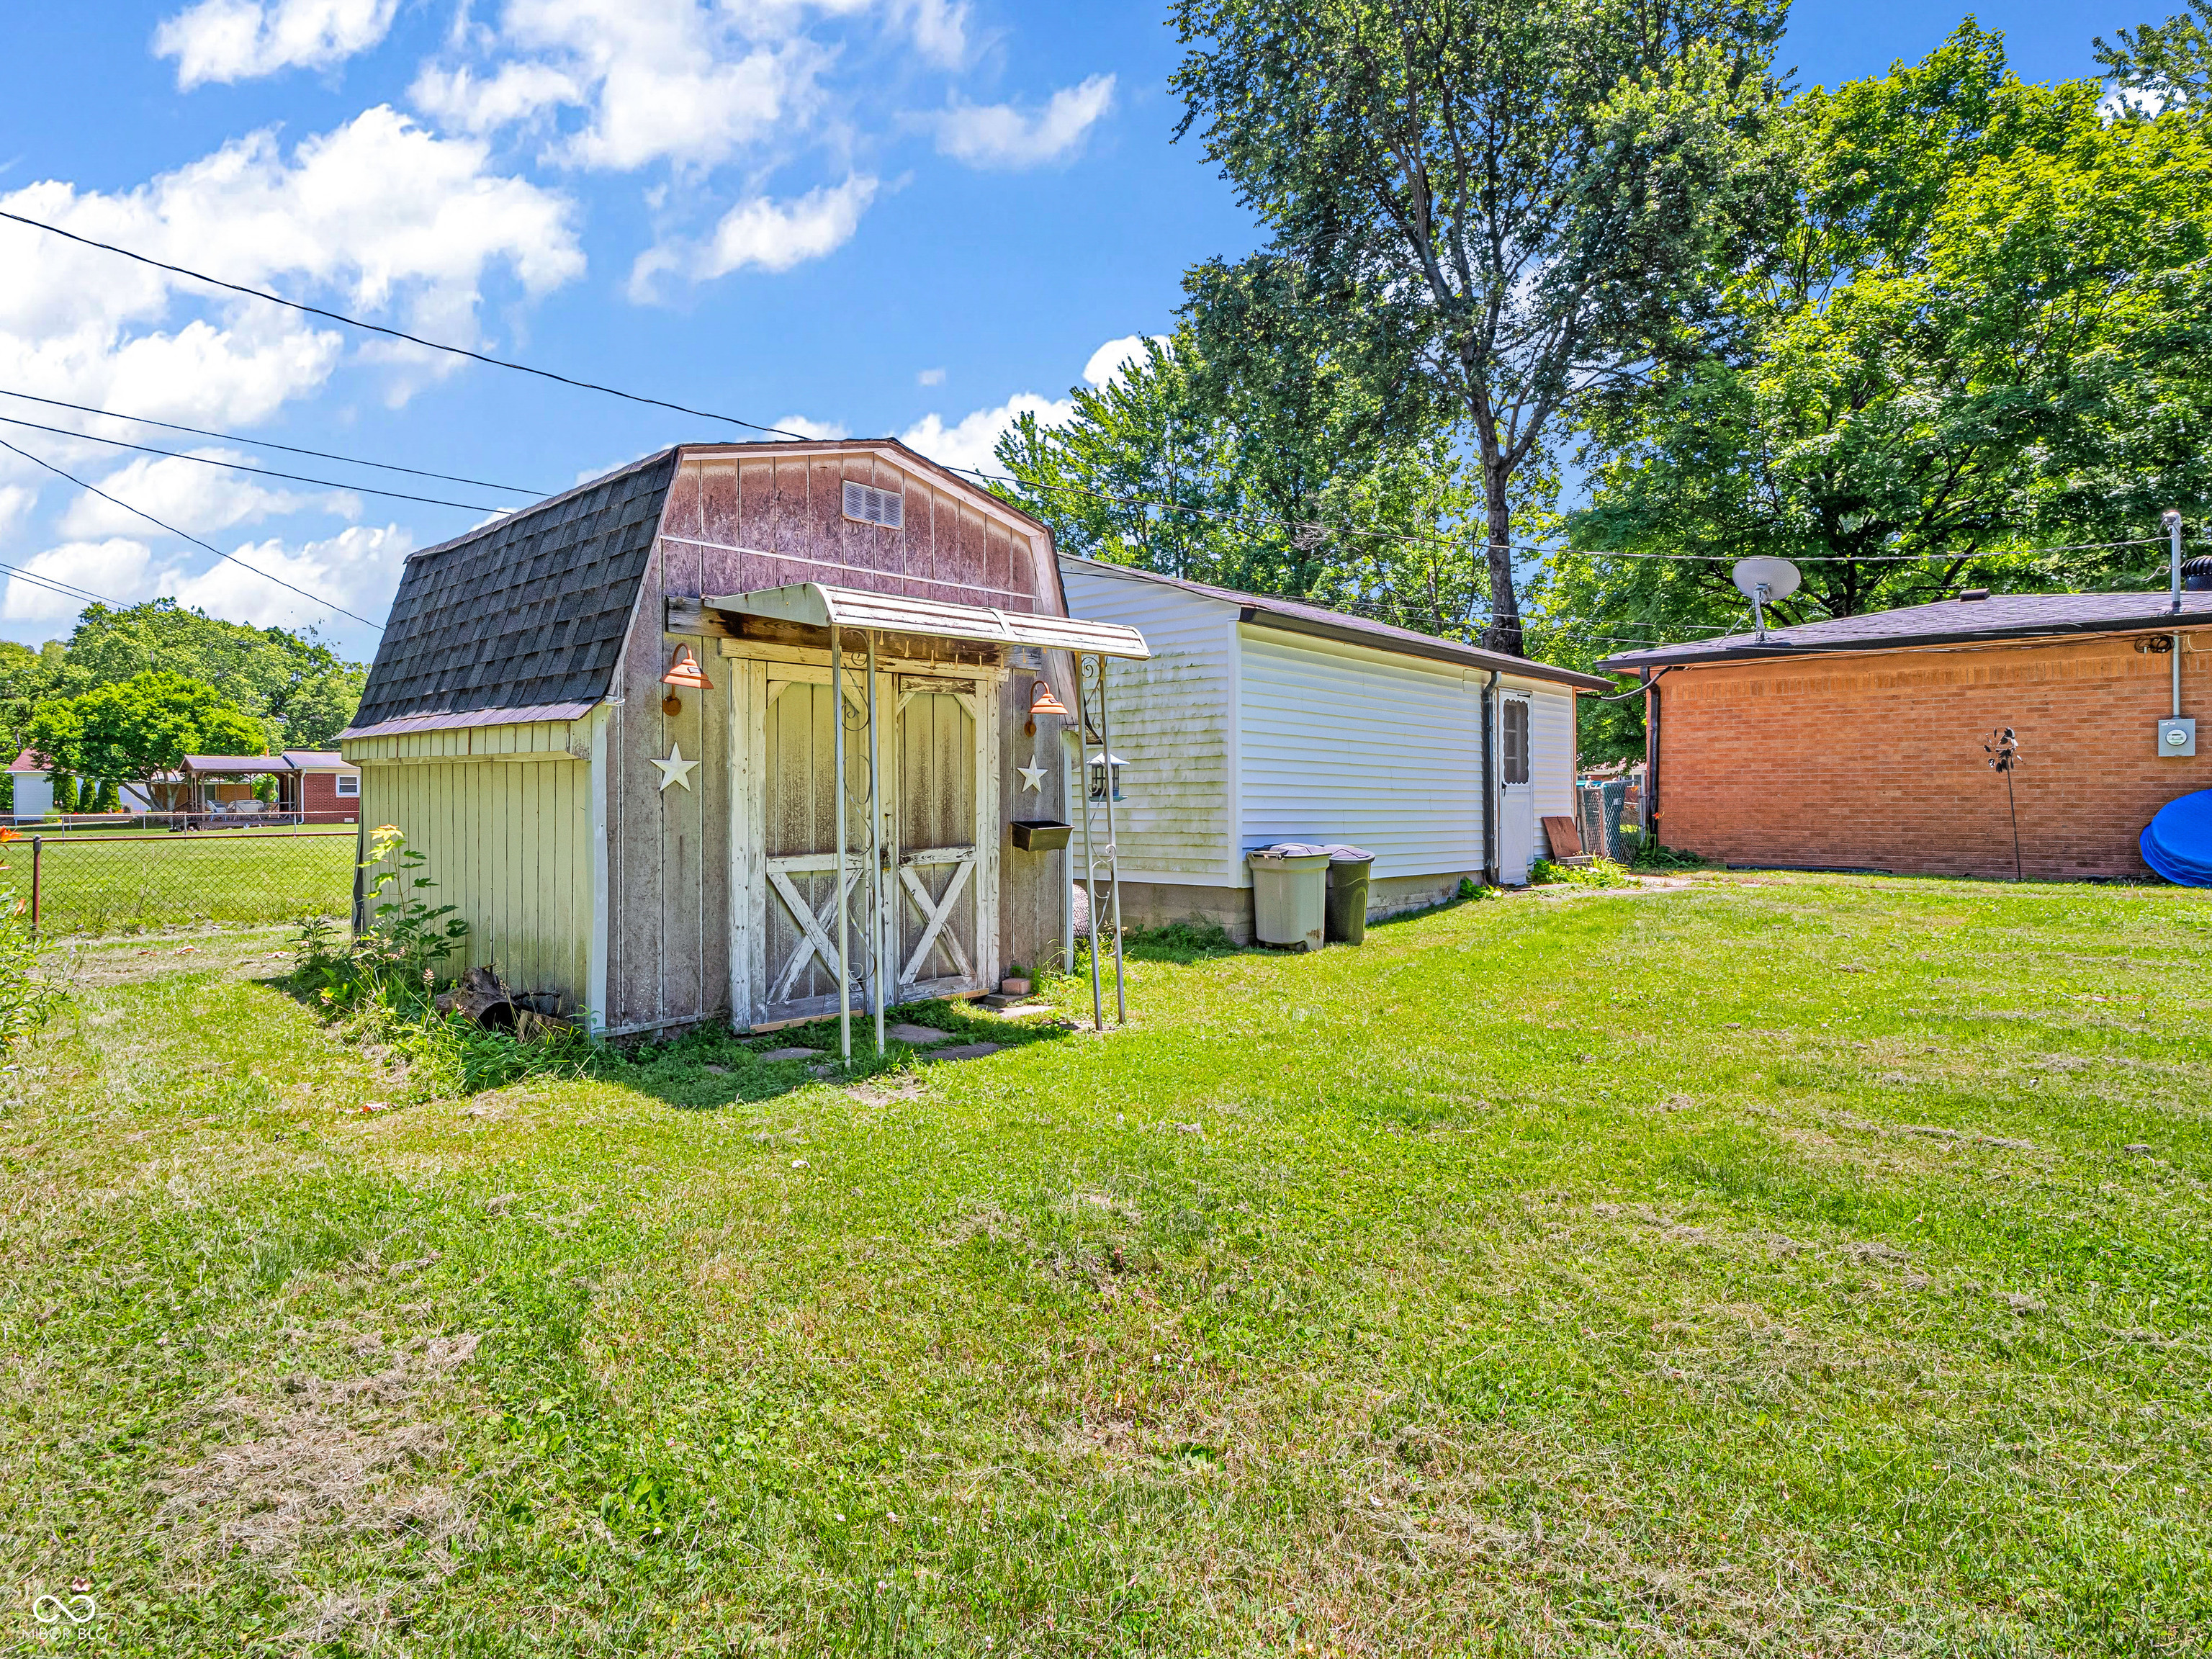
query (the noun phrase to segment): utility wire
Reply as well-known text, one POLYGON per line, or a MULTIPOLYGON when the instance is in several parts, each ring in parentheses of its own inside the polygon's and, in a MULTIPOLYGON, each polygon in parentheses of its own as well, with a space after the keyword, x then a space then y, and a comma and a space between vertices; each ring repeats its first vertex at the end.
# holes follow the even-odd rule
POLYGON ((9 571, 15 577, 52 590, 66 597, 108 605, 112 608, 122 608, 114 602, 101 596, 20 567, 0 563, 0 570, 9 571))
POLYGON ((179 452, 84 433, 0 415, 0 423, 198 464, 288 481, 302 483, 365 495, 488 513, 508 514, 513 508, 460 502, 296 474, 179 452))
POLYGON ((782 437, 804 439, 806 434, 626 391, 423 337, 158 259, 113 244, 100 241, 14 212, 0 210, 0 217, 195 281, 398 340, 580 389, 595 392, 640 404, 729 423, 782 437))
POLYGON ((556 493, 532 487, 514 486, 457 475, 453 475, 276 442, 264 438, 249 438, 147 417, 125 415, 93 406, 1 388, 0 396, 144 426, 156 427, 194 435, 390 471, 532 496, 544 496, 556 493))
MULTIPOLYGON (((699 409, 439 342, 162 260, 13 212, 0 210, 1 218, 191 280, 430 349, 640 404, 734 425, 779 437, 805 441, 807 434, 718 411, 699 409)), ((1312 530, 1454 547, 1504 547, 1511 551, 1547 555, 1575 550, 1545 544, 1482 542, 1361 526, 1305 522, 1260 514, 1109 494, 1075 486, 1036 483, 971 468, 948 466, 945 470, 988 483, 1005 483, 1020 489, 1081 495, 1127 506, 1152 507, 1243 523, 1271 524, 1291 531, 1312 530)), ((1798 562, 1903 562, 1948 557, 1992 557, 2145 544, 2162 538, 2142 538, 2055 548, 2005 550, 1982 554, 1940 553, 1851 556, 1804 556, 1798 562)), ((1700 562, 1734 562, 1728 555, 1612 553, 1601 556, 1700 562)))
POLYGON ((264 571, 122 501, 2 437, 0 447, 170 533, 196 545, 226 561, 285 588, 337 614, 356 620, 380 633, 383 626, 269 572, 264 571))

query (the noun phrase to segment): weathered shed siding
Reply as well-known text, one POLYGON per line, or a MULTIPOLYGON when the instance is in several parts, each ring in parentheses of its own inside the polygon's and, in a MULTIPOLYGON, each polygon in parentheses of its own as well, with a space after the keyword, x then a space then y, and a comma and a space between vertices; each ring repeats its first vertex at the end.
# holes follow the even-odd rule
POLYGON ((1354 843, 1376 854, 1375 880, 1479 870, 1482 863, 1482 791, 1479 689, 1466 669, 1244 624, 1237 630, 1242 665, 1240 774, 1243 823, 1239 852, 1284 840, 1354 843))
POLYGON ((1125 881, 1194 880, 1235 884, 1237 831, 1232 778, 1236 725, 1236 610, 1229 605, 1117 572, 1114 567, 1063 560, 1069 607, 1078 616, 1138 627, 1153 653, 1149 660, 1111 665, 1109 713, 1115 752, 1127 760, 1125 797, 1115 808, 1121 870, 1125 881))
POLYGON ((471 925, 465 951, 450 968, 493 964, 517 988, 560 992, 571 1012, 587 1008, 592 905, 588 761, 582 724, 549 722, 411 733, 347 741, 347 758, 362 768, 363 826, 396 825, 427 861, 422 872, 437 885, 419 893, 432 906, 451 904, 471 925))

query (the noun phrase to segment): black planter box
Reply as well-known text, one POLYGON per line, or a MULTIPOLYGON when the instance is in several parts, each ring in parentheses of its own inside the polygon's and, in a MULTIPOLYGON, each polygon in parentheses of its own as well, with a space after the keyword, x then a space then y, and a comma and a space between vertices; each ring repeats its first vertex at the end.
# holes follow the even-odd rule
POLYGON ((1068 846, 1073 831, 1072 824, 1051 820, 1014 820, 1011 825, 1013 845, 1017 849, 1033 852, 1046 852, 1063 849, 1068 846))

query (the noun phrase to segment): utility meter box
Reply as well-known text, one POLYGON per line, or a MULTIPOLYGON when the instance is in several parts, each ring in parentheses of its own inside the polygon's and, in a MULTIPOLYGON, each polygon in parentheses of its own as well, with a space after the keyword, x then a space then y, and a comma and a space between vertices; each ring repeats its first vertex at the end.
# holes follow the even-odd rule
POLYGON ((2189 718, 2160 719, 2158 725, 2157 750, 2160 756, 2172 757, 2193 757, 2196 753, 2196 721, 2189 718))

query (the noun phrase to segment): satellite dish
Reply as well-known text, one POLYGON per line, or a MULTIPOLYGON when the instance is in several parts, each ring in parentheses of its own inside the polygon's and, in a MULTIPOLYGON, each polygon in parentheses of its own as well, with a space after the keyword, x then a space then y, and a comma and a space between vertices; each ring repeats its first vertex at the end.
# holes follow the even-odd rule
POLYGON ((1786 559, 1770 556, 1752 556, 1737 561, 1733 568, 1734 583, 1747 598, 1770 602, 1790 597, 1801 586, 1802 575, 1796 565, 1786 559))
POLYGON ((1765 604, 1788 598, 1799 588, 1802 575, 1795 564, 1787 560, 1771 556, 1750 556, 1738 561, 1733 568, 1733 582, 1753 605, 1757 640, 1764 641, 1766 636, 1764 612, 1765 604))

